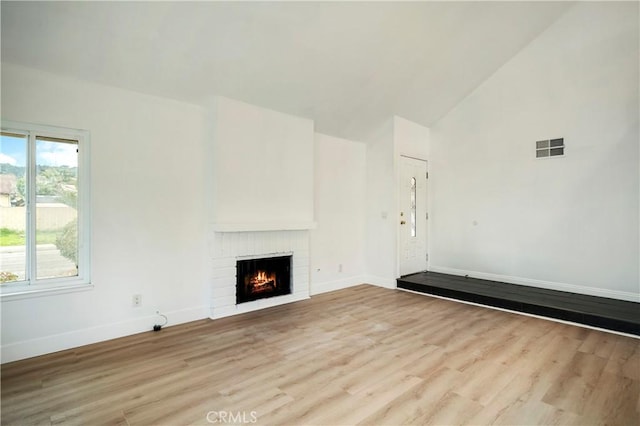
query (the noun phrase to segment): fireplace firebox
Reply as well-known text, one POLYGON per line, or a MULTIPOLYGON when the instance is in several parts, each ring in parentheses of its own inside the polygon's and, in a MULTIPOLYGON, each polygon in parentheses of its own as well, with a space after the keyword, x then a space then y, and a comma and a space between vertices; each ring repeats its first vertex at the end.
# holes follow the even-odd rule
POLYGON ((282 256, 251 259, 237 260, 236 267, 236 304, 282 295, 291 294, 291 263, 292 255, 282 256))

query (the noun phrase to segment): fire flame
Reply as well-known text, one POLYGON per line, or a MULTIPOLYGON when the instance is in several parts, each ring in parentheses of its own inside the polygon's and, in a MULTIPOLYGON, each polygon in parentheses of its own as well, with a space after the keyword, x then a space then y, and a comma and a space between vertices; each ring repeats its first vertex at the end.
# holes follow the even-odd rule
POLYGON ((276 287, 276 273, 269 273, 265 271, 258 270, 254 275, 250 277, 249 282, 250 293, 264 292, 274 290, 276 287))
POLYGON ((258 271, 254 277, 252 277, 251 282, 254 283, 262 283, 272 280, 266 275, 268 274, 264 271, 258 271))

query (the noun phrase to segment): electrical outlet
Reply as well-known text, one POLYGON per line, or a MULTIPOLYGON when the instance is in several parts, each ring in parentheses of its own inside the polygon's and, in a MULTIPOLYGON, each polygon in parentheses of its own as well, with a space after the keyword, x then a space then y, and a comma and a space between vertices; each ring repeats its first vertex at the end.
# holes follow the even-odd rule
POLYGON ((142 304, 142 295, 138 294, 136 295, 134 295, 132 299, 132 306, 135 307, 140 307, 142 304))

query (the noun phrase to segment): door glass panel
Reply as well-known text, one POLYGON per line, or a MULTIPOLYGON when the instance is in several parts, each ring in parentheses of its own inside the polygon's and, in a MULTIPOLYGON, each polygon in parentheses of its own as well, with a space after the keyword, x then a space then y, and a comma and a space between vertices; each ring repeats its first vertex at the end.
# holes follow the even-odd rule
POLYGON ((39 137, 36 141, 36 274, 38 279, 74 276, 78 275, 77 265, 78 243, 77 201, 78 187, 78 164, 77 141, 39 137))
POLYGON ((411 237, 416 237, 417 234, 416 231, 416 178, 412 176, 411 180, 410 193, 410 233, 411 237))
POLYGON ((26 202, 27 198, 26 191, 26 178, 27 136, 8 133, 3 132, 0 137, 0 270, 0 284, 17 281, 26 280, 26 259, 27 255, 26 242, 26 202))

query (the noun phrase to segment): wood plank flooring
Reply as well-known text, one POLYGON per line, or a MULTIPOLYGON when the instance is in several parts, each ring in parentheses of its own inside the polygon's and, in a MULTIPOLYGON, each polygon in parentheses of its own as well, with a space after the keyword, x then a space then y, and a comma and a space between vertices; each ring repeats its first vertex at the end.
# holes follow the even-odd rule
POLYGON ((3 425, 58 424, 95 425, 150 425, 227 424, 305 425, 487 424, 640 425, 640 340, 629 337, 398 291, 363 285, 313 297, 309 300, 219 320, 204 320, 3 365, 1 371, 1 419, 3 425))

